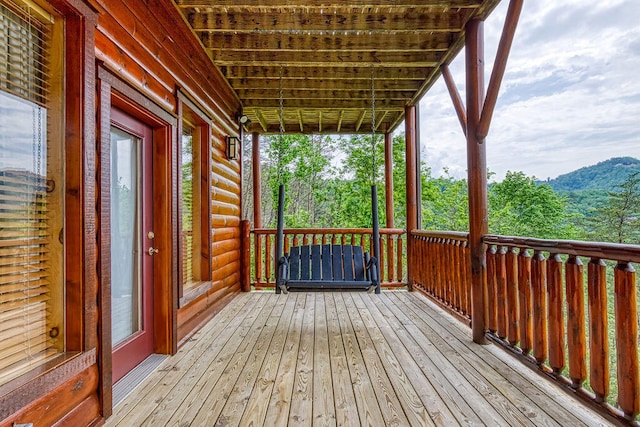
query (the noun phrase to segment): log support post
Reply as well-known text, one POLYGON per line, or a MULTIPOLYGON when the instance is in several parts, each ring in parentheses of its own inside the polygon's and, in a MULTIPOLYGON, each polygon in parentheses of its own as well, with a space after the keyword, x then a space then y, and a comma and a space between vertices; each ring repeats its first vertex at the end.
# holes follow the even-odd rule
POLYGON ((466 24, 466 61, 467 149, 469 205, 469 241, 471 268, 471 312, 473 341, 480 344, 486 344, 485 333, 486 288, 487 278, 486 251, 481 238, 488 233, 486 149, 483 139, 478 139, 478 129, 482 106, 484 99, 484 65, 483 22, 475 19, 466 24))
MULTIPOLYGON (((416 110, 415 106, 406 106, 405 110, 406 168, 406 215, 407 237, 407 259, 412 260, 414 248, 411 237, 411 232, 417 228, 417 175, 416 136, 416 110)), ((413 289, 413 271, 414 267, 411 261, 407 262, 407 281, 409 290, 413 289)))
POLYGON ((241 225, 241 290, 248 293, 251 289, 250 272, 251 253, 250 245, 251 237, 250 233, 251 227, 250 221, 246 220, 241 220, 241 225))
POLYGON ((261 197, 261 180, 260 157, 259 133, 255 132, 252 135, 252 155, 253 189, 253 222, 254 228, 262 228, 261 197))
POLYGON ((394 228, 394 208, 393 185, 393 156, 392 137, 390 133, 385 133, 384 147, 385 165, 385 192, 386 214, 386 228, 394 228))

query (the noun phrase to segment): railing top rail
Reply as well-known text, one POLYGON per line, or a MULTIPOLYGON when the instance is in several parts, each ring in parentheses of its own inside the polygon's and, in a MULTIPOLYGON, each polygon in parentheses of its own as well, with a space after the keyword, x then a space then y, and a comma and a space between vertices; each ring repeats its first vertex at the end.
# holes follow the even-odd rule
MULTIPOLYGON (((372 234, 372 228, 284 228, 284 234, 372 234)), ((405 233, 405 229, 393 228, 380 228, 379 230, 380 234, 391 235, 401 235, 405 233)), ((277 230, 269 228, 259 228, 251 230, 253 234, 276 234, 277 230)))
POLYGON ((416 229, 411 231, 411 235, 429 238, 444 239, 462 241, 467 241, 469 237, 469 232, 444 231, 430 230, 418 230, 416 229))
POLYGON ((521 237, 512 236, 484 235, 483 242, 487 244, 492 244, 510 247, 526 248, 536 250, 544 251, 556 254, 563 254, 609 260, 614 260, 630 262, 640 262, 640 245, 619 244, 603 242, 587 242, 567 240, 551 240, 521 237))

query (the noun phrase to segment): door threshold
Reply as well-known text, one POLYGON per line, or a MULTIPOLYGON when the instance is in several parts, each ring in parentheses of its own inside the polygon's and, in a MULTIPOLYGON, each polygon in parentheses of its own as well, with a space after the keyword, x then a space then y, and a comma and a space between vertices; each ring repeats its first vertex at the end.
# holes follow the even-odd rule
POLYGON ((169 357, 168 355, 152 354, 144 360, 116 383, 113 386, 112 394, 113 406, 115 408, 119 404, 147 378, 151 374, 159 367, 161 363, 169 357))

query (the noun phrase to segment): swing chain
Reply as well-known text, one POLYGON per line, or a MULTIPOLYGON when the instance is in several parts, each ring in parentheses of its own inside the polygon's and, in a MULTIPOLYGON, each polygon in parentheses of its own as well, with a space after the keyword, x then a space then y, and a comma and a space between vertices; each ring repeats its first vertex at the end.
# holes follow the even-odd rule
POLYGON ((376 172, 375 174, 376 166, 375 134, 376 126, 376 121, 375 98, 375 70, 372 64, 371 71, 371 111, 372 115, 371 120, 371 128, 372 134, 371 138, 372 158, 371 180, 371 184, 375 184, 376 172))
POLYGON ((277 174, 278 182, 282 183, 282 160, 283 142, 284 127, 283 114, 283 68, 284 67, 280 66, 279 71, 279 132, 278 149, 277 170, 277 174))

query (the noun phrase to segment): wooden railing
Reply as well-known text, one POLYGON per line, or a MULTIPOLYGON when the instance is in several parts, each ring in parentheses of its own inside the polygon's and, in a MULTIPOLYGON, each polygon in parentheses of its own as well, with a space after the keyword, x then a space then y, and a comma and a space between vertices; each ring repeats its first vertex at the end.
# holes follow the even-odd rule
POLYGON ((605 408, 615 416, 634 421, 640 411, 640 385, 638 373, 638 325, 635 271, 631 263, 640 262, 640 246, 568 241, 556 241, 500 236, 485 236, 484 241, 487 245, 487 317, 488 335, 498 342, 515 350, 524 357, 538 364, 539 368, 605 408), (583 261, 587 263, 585 278, 583 261))
MULTIPOLYGON (((637 297, 634 263, 640 262, 640 246, 568 241, 558 241, 489 235, 482 238, 486 245, 487 289, 485 320, 487 337, 509 348, 525 360, 536 364, 540 370, 620 419, 637 422, 640 409, 640 396, 637 297)), ((413 251, 408 260, 411 272, 411 284, 466 320, 470 320, 470 261, 467 233, 414 231, 409 236, 413 251)))
POLYGON ((412 285, 438 301, 456 314, 467 320, 470 320, 471 301, 470 288, 470 277, 468 239, 468 233, 413 230, 410 236, 413 252, 408 261, 411 266, 411 279, 412 285))
MULTIPOLYGON (((342 244, 361 245, 366 252, 373 253, 371 236, 373 230, 361 228, 345 228, 317 229, 313 228, 297 229, 284 229, 284 250, 286 254, 291 246, 314 244, 342 244)), ((380 260, 381 284, 382 288, 396 288, 406 286, 404 261, 405 256, 404 230, 396 229, 380 228, 380 260)), ((275 285, 274 257, 276 229, 253 229, 251 283, 255 289, 271 288, 275 285)))

